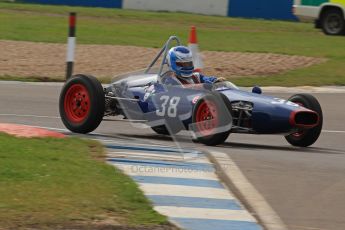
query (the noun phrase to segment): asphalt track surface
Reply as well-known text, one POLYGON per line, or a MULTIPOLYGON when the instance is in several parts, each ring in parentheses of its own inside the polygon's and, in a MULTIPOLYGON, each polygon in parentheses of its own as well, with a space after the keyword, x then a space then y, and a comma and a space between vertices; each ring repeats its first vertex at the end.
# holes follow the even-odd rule
MULTIPOLYGON (((320 229, 341 230, 345 229, 345 176, 345 104, 345 93, 334 94, 328 93, 314 94, 319 100, 324 110, 324 130, 318 142, 310 148, 305 149, 292 147, 280 136, 231 135, 224 145, 216 147, 208 147, 207 150, 228 153, 237 164, 247 178, 264 197, 289 228, 293 230, 313 230, 320 229)), ((54 84, 40 84, 10 83, 0 82, 0 122, 15 123, 64 129, 63 125, 59 118, 58 105, 58 98, 61 86, 54 84)), ((171 138, 157 135, 150 130, 137 128, 125 121, 103 121, 100 127, 95 131, 106 138, 114 140, 124 140, 130 143, 152 143, 158 145, 175 145, 171 138)), ((181 147, 204 149, 203 145, 190 143, 182 137, 181 147)), ((273 95, 287 99, 292 93, 277 93, 273 95)))

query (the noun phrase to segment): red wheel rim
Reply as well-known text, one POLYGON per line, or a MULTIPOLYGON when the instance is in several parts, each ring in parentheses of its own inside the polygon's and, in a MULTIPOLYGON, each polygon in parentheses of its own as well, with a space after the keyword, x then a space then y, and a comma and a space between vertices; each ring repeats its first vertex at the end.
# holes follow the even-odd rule
POLYGON ((69 121, 73 122, 74 123, 79 123, 81 122, 88 116, 90 108, 90 99, 89 94, 85 86, 81 84, 73 84, 67 91, 65 95, 64 102, 64 107, 65 113, 69 121))
POLYGON ((214 132, 218 125, 218 111, 217 107, 214 102, 210 101, 204 101, 198 106, 196 114, 196 124, 198 132, 203 136, 208 136, 214 134, 214 132))
MULTIPOLYGON (((303 130, 301 129, 296 132, 291 134, 295 139, 299 139, 303 137, 305 135, 306 131, 307 130, 303 130)), ((303 107, 306 107, 300 102, 294 102, 294 103, 299 105, 303 107)))

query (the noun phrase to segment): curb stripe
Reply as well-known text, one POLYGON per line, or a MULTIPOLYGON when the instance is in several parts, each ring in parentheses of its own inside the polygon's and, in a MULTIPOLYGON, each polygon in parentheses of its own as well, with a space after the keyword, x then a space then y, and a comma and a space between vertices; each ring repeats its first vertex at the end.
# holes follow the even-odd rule
MULTIPOLYGON (((172 218, 191 218, 221 220, 244 221, 256 223, 256 221, 247 210, 235 210, 213 209, 194 208, 188 207, 182 207, 160 206, 155 206, 154 209, 164 215, 168 216, 172 218)), ((230 228, 225 228, 228 229, 230 228)))
POLYGON ((193 230, 227 230, 225 229, 232 230, 263 230, 257 223, 253 222, 242 221, 220 220, 205 219, 183 218, 171 218, 171 220, 186 229, 193 230))
POLYGON ((168 154, 164 155, 156 153, 157 154, 151 154, 136 152, 110 152, 107 154, 108 158, 124 158, 133 160, 137 159, 146 160, 157 160, 176 161, 180 161, 185 159, 180 155, 176 155, 168 154))
POLYGON ((195 197, 199 198, 202 197, 208 199, 235 199, 233 195, 227 190, 225 189, 213 188, 199 187, 195 187, 175 185, 170 185, 146 184, 144 183, 139 185, 146 195, 150 195, 173 196, 182 196, 195 197))
POLYGON ((154 160, 150 161, 144 160, 132 160, 126 159, 120 158, 122 159, 116 158, 108 158, 107 161, 112 162, 114 162, 120 164, 129 164, 135 166, 133 165, 148 166, 160 167, 171 168, 177 168, 193 170, 202 170, 212 172, 214 172, 214 168, 211 164, 199 163, 182 164, 174 163, 170 163, 166 161, 160 161, 154 160))
MULTIPOLYGON (((108 155, 113 154, 123 154, 140 155, 145 155, 154 157, 157 156, 163 157, 162 156, 167 157, 165 156, 172 157, 178 157, 184 159, 184 155, 186 154, 179 152, 174 152, 150 151, 144 151, 146 152, 134 150, 126 152, 128 151, 124 150, 126 151, 121 151, 120 149, 116 150, 110 149, 112 150, 108 151, 108 155)), ((207 159, 205 155, 198 153, 200 154, 196 154, 192 157, 196 158, 200 158, 207 159)), ((189 152, 188 154, 190 154, 189 152)))
POLYGON ((164 177, 150 176, 134 176, 132 177, 136 182, 140 183, 157 184, 162 184, 179 185, 197 187, 202 187, 221 188, 225 188, 216 180, 199 179, 181 178, 164 177))
POLYGON ((168 206, 189 207, 198 208, 217 209, 238 210, 242 210, 242 207, 237 203, 235 199, 214 199, 198 197, 173 196, 157 195, 148 195, 147 197, 153 202, 155 206, 168 206))
POLYGON ((182 153, 193 153, 197 154, 200 152, 196 151, 189 150, 183 151, 181 151, 177 149, 169 148, 153 147, 149 147, 131 146, 126 146, 110 144, 111 145, 106 145, 107 148, 114 149, 119 149, 123 150, 124 149, 131 150, 146 151, 161 152, 165 152, 182 153))
POLYGON ((131 156, 127 154, 111 154, 113 155, 108 155, 109 158, 114 158, 112 157, 119 158, 134 160, 158 160, 173 161, 171 162, 183 160, 183 158, 181 157, 164 157, 156 156, 154 157, 138 155, 140 156, 133 155, 135 156, 131 156))
POLYGON ((124 164, 117 164, 117 167, 127 174, 127 175, 134 176, 150 176, 169 177, 184 178, 197 179, 201 179, 218 180, 218 179, 214 172, 200 171, 202 170, 189 172, 182 173, 175 170, 165 170, 164 168, 156 167, 134 167, 130 165, 124 164))

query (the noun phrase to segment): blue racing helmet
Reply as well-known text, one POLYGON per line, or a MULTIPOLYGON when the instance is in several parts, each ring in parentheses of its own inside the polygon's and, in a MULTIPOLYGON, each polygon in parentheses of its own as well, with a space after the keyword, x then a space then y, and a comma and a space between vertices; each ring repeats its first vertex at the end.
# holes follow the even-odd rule
POLYGON ((167 55, 167 59, 168 65, 171 71, 173 71, 177 76, 186 77, 191 77, 193 73, 194 69, 192 54, 188 47, 182 46, 178 46, 170 49, 167 55))

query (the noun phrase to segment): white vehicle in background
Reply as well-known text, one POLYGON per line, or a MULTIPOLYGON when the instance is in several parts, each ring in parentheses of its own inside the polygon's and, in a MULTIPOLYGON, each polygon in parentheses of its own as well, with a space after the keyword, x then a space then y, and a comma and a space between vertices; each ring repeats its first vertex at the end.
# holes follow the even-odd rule
POLYGON ((293 13, 302 21, 307 21, 314 20, 316 28, 321 28, 325 34, 330 35, 345 35, 345 0, 294 0, 293 13))

